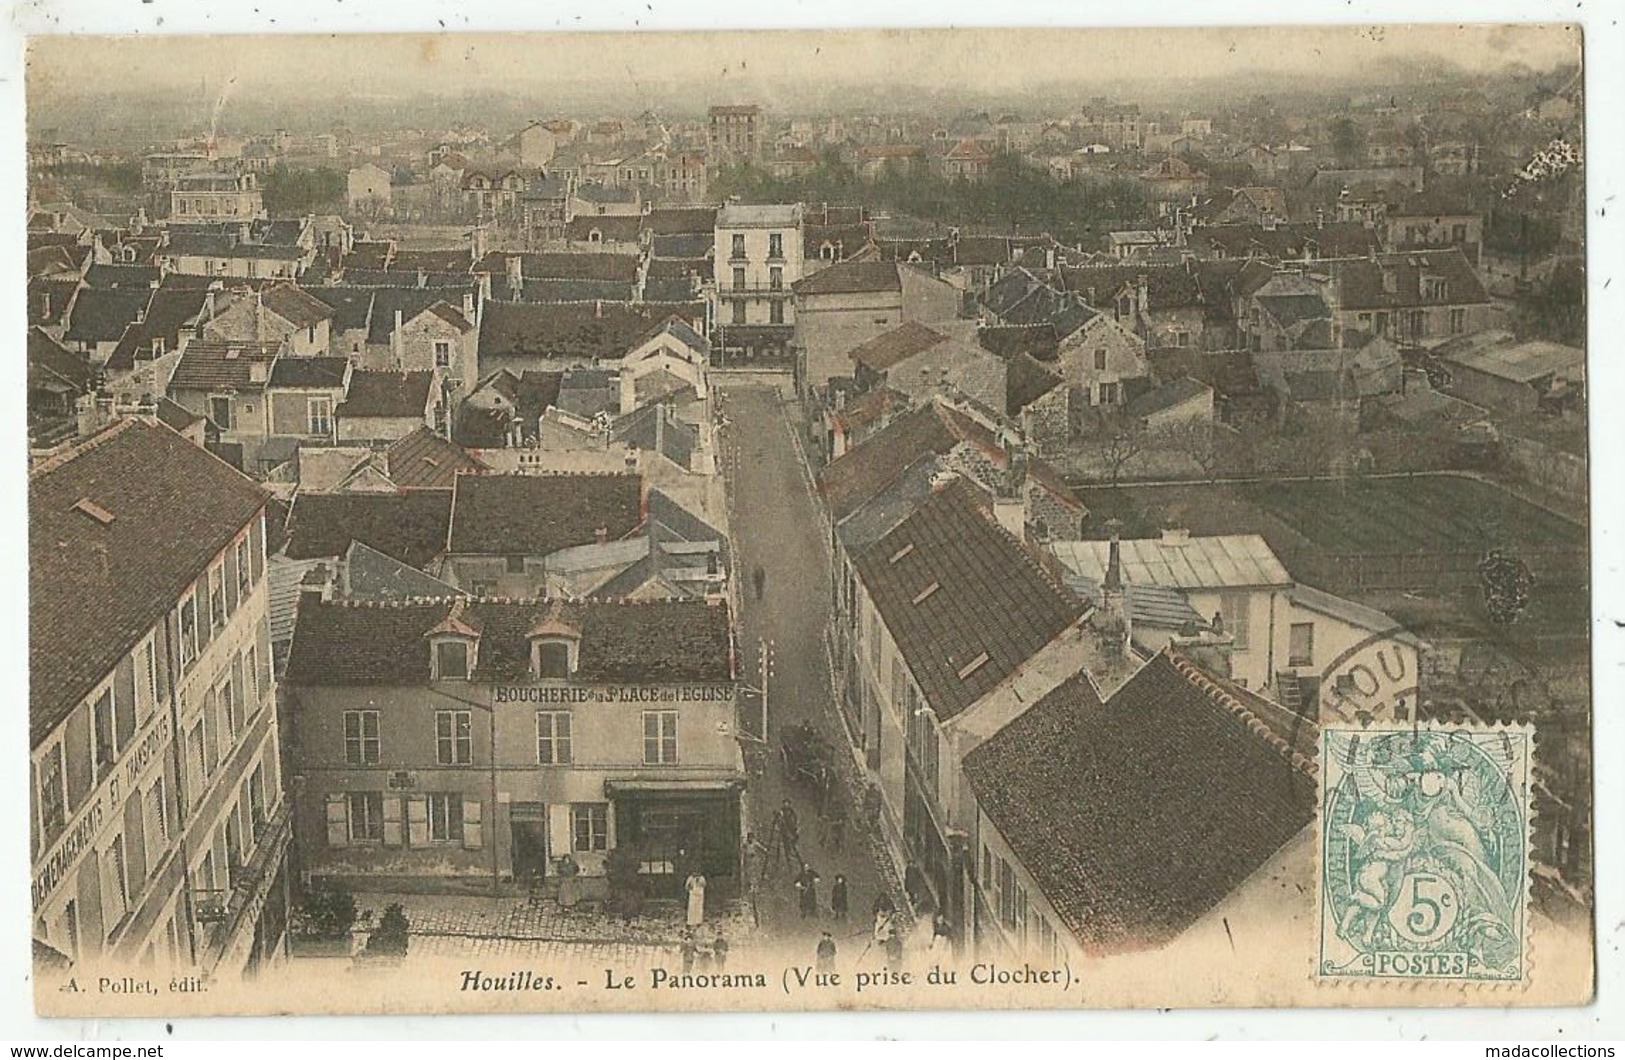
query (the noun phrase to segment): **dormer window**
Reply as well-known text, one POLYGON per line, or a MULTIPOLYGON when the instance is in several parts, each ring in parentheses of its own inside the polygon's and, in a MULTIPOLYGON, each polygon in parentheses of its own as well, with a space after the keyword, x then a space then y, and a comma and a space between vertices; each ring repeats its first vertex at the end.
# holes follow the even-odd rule
POLYGON ((468 680, 473 666, 474 642, 461 638, 443 638, 433 643, 433 656, 434 680, 468 680))
POLYGON ((553 680, 566 679, 574 675, 579 666, 580 631, 563 620, 556 605, 530 632, 532 674, 537 678, 553 680))
POLYGON ((544 679, 560 679, 569 677, 573 669, 572 660, 574 642, 561 639, 546 639, 537 641, 535 645, 535 672, 538 677, 544 679))

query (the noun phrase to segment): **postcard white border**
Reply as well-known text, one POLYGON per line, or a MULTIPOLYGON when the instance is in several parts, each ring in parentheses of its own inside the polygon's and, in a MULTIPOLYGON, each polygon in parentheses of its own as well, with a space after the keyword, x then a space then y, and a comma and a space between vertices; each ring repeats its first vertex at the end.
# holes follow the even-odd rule
MULTIPOLYGON (((948 0, 929 5, 857 0, 770 5, 740 0, 671 5, 621 0, 571 0, 538 10, 503 0, 442 3, 431 0, 267 0, 260 4, 199 4, 178 0, 38 0, 9 6, 0 34, 0 166, 12 209, 0 211, 0 257, 11 296, 0 300, 0 335, 13 336, 13 356, 0 358, 0 452, 0 492, 12 512, 1 524, 0 599, 18 600, 0 643, 0 677, 9 747, 26 744, 26 538, 20 499, 24 494, 22 313, 24 201, 22 42, 31 33, 426 32, 934 26, 994 26, 1271 25, 1428 22, 1577 22, 1586 28, 1590 309, 1593 496, 1593 693, 1598 770, 1596 793, 1598 999, 1585 1010, 1517 1010, 1373 1011, 994 1013, 443 1017, 305 1017, 187 1020, 170 1028, 175 1039, 446 1038, 847 1038, 1032 1037, 1140 1038, 1457 1038, 1512 1040, 1625 1038, 1625 893, 1619 867, 1625 864, 1625 774, 1610 767, 1609 749, 1625 748, 1625 717, 1614 707, 1625 699, 1625 492, 1625 436, 1608 413, 1610 399, 1625 394, 1625 361, 1615 348, 1625 328, 1625 256, 1621 249, 1622 138, 1604 132, 1623 127, 1620 69, 1625 69, 1625 32, 1609 5, 1556 0, 1452 0, 1422 6, 1405 0, 1298 0, 1289 6, 1267 0, 1168 0, 1153 6, 1091 1, 1006 0, 994 5, 948 0)), ((33 1016, 28 986, 29 918, 24 816, 15 811, 0 815, 0 890, 0 1012, 0 1038, 163 1040, 166 1027, 160 1020, 44 1021, 33 1016)), ((0 805, 19 807, 28 800, 25 770, 0 768, 0 805)))

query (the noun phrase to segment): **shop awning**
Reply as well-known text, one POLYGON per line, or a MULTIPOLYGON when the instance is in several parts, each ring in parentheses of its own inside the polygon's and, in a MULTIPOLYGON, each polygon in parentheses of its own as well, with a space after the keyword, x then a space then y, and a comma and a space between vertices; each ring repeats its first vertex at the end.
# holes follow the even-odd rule
POLYGON ((604 784, 606 795, 628 792, 671 793, 676 794, 710 792, 731 792, 743 788, 744 778, 722 779, 672 778, 668 779, 605 779, 604 784))

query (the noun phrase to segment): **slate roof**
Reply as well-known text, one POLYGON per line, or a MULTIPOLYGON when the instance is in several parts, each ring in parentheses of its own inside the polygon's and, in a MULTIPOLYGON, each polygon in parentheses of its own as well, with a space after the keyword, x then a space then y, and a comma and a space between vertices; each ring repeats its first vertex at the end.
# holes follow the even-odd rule
POLYGON ((651 328, 672 313, 672 306, 633 306, 616 303, 578 305, 560 304, 520 304, 493 302, 484 307, 480 330, 479 350, 481 358, 525 356, 571 359, 619 359, 651 328))
MULTIPOLYGON (((729 610, 725 604, 704 602, 526 601, 463 600, 457 610, 459 621, 480 633, 475 681, 525 681, 530 677, 530 631, 551 616, 581 631, 576 681, 602 683, 732 682, 729 610)), ((284 680, 292 686, 425 685, 430 680, 430 649, 426 634, 453 614, 454 601, 363 604, 302 599, 284 680)))
POLYGON ((27 283, 29 324, 50 326, 61 323, 80 288, 79 278, 71 276, 65 279, 53 279, 31 278, 27 283))
POLYGON ((116 343, 122 338, 127 328, 146 307, 153 292, 145 287, 134 288, 80 289, 74 299, 64 339, 70 342, 103 343, 116 343))
MULTIPOLYGON (((424 416, 435 382, 435 373, 428 371, 374 371, 356 370, 351 373, 349 386, 344 399, 334 411, 337 416, 347 418, 375 417, 420 419, 424 416)), ((285 358, 279 365, 287 363, 290 359, 285 358)))
POLYGON ((643 521, 641 478, 635 474, 461 475, 456 482, 449 551, 456 554, 544 556, 563 548, 595 542, 601 528, 610 540, 618 540, 636 531, 643 521))
POLYGON ((296 327, 303 328, 331 319, 335 315, 333 309, 326 303, 303 290, 290 284, 278 284, 264 289, 260 294, 260 303, 267 309, 296 327))
POLYGON ((714 251, 714 233, 708 230, 700 233, 675 233, 654 235, 651 244, 651 252, 654 258, 689 259, 703 258, 714 251))
POLYGON ((715 229, 718 210, 714 207, 695 207, 691 208, 656 208, 643 215, 643 226, 658 236, 695 233, 705 234, 709 246, 715 229))
POLYGON ((431 273, 466 273, 470 271, 471 256, 467 250, 455 249, 397 249, 389 266, 390 271, 403 272, 425 271, 431 273))
POLYGON ((1245 351, 1228 351, 1212 353, 1187 348, 1168 348, 1148 352, 1148 359, 1157 378, 1169 381, 1187 376, 1198 379, 1212 386, 1218 394, 1224 396, 1257 394, 1263 390, 1250 354, 1245 351))
POLYGON ((28 385, 31 390, 38 385, 51 383, 55 386, 66 386, 80 394, 88 392, 97 374, 85 356, 69 350, 38 327, 31 327, 28 332, 26 347, 28 385))
POLYGON ((1421 250, 1381 255, 1374 262, 1368 258, 1346 259, 1327 263, 1337 290, 1339 307, 1345 311, 1402 308, 1419 308, 1434 305, 1488 304, 1489 298, 1476 272, 1458 247, 1439 250, 1421 250), (1423 297, 1421 280, 1424 276, 1441 277, 1446 283, 1445 297, 1431 301, 1423 297), (1384 274, 1394 277, 1393 291, 1384 287, 1384 274))
POLYGON ((993 521, 979 490, 957 477, 934 492, 915 512, 854 560, 855 569, 920 691, 941 720, 950 719, 988 693, 1083 614, 1085 603, 1050 577, 1026 548, 993 521))
POLYGON ((330 328, 334 333, 367 329, 376 289, 368 287, 342 286, 316 286, 307 289, 308 293, 328 305, 333 312, 330 328))
POLYGON ((641 218, 635 215, 615 216, 579 215, 566 225, 565 234, 567 239, 586 242, 594 230, 598 231, 603 241, 634 242, 639 240, 641 218))
POLYGON ((1212 388, 1207 384, 1195 379, 1184 377, 1159 386, 1138 396, 1124 407, 1124 414, 1133 417, 1146 417, 1173 408, 1211 392, 1212 388))
MULTIPOLYGON (((1008 466, 1008 456, 992 432, 963 413, 938 401, 929 401, 895 418, 880 432, 825 466, 818 475, 818 488, 833 519, 837 523, 855 511, 924 457, 945 455, 961 443, 972 445, 1001 470, 1008 466)), ((1064 503, 1081 507, 1080 503, 1050 466, 1039 460, 1028 460, 1028 476, 1064 503)))
POLYGON ((942 343, 948 341, 948 337, 916 321, 910 320, 871 339, 851 350, 848 355, 853 361, 877 372, 884 371, 942 343))
POLYGON ((1035 359, 1023 353, 1016 353, 1003 358, 1006 365, 1005 382, 1006 386, 1004 414, 1013 417, 1063 383, 1062 377, 1051 371, 1035 359))
POLYGON ((802 221, 802 208, 800 204, 748 204, 731 202, 723 205, 717 213, 715 228, 720 229, 743 228, 797 227, 802 221))
POLYGON ((396 312, 400 312, 403 326, 440 302, 461 302, 464 292, 475 290, 469 282, 460 287, 374 288, 368 323, 367 343, 376 346, 389 345, 394 328, 396 312))
POLYGON ((1054 326, 1048 322, 1031 325, 984 325, 977 329, 977 340, 982 347, 1002 357, 1009 357, 1018 353, 1027 355, 1040 362, 1053 362, 1057 360, 1059 342, 1054 326))
POLYGON ((89 286, 97 288, 140 288, 149 289, 161 279, 161 272, 158 268, 151 266, 120 264, 92 264, 86 272, 85 281, 89 286))
POLYGON ((144 321, 129 326, 110 356, 107 365, 110 371, 126 370, 133 367, 136 361, 151 356, 154 339, 163 338, 166 350, 172 351, 179 348, 182 329, 197 319, 205 311, 210 292, 202 289, 174 289, 162 287, 152 292, 144 321))
POLYGON ((357 240, 352 243, 350 252, 344 259, 344 263, 347 268, 382 270, 386 268, 394 245, 386 241, 365 241, 357 240))
POLYGON ((281 389, 328 389, 343 388, 349 361, 343 357, 312 356, 285 356, 277 359, 271 370, 269 387, 281 389))
POLYGON ((281 347, 279 343, 258 343, 195 341, 188 344, 171 378, 169 386, 171 392, 178 390, 219 391, 263 390, 267 383, 253 381, 251 365, 256 362, 268 365, 277 359, 281 347))
POLYGON ((267 502, 260 486, 166 427, 125 418, 67 452, 37 465, 28 478, 30 745, 37 746, 166 613, 267 502), (85 500, 114 517, 106 524, 74 506, 85 500))
POLYGON ((1102 265, 1097 266, 1062 267, 1059 271, 1065 289, 1082 294, 1087 302, 1087 291, 1094 289, 1097 302, 1103 303, 1115 296, 1125 285, 1136 285, 1141 277, 1145 277, 1150 310, 1154 313, 1163 310, 1201 307, 1204 295, 1194 272, 1183 265, 1102 265))
POLYGON ((289 559, 299 560, 343 556, 353 541, 359 541, 392 558, 420 569, 444 552, 452 505, 452 490, 424 489, 392 493, 366 493, 296 494, 288 517, 286 554, 289 559))
POLYGON ((1327 222, 1323 224, 1277 224, 1272 228, 1251 224, 1196 226, 1188 239, 1193 246, 1216 248, 1231 258, 1245 258, 1251 254, 1277 260, 1304 259, 1312 246, 1316 258, 1360 256, 1381 246, 1381 233, 1358 222, 1327 222))
POLYGON ((452 489, 458 472, 477 473, 486 470, 485 465, 460 447, 437 435, 426 426, 392 443, 387 450, 387 474, 400 489, 452 489))
POLYGON ((902 291, 899 265, 890 262, 847 261, 835 263, 792 284, 793 292, 799 296, 809 296, 902 291))
POLYGON ((1155 948, 1180 934, 1241 885, 1311 821, 1316 788, 1310 763, 1250 727, 1259 723, 1250 710, 1186 662, 1164 651, 1147 663, 1104 704, 1083 674, 1064 683, 967 755, 963 767, 979 805, 1072 933, 1091 951, 1108 952, 1155 948))
POLYGON ((200 257, 224 259, 245 259, 295 261, 303 258, 307 252, 297 246, 269 245, 236 241, 227 235, 175 233, 170 236, 168 243, 158 248, 157 255, 170 258, 187 257, 200 257))
MULTIPOLYGON (((527 276, 517 298, 501 278, 493 282, 493 298, 503 301, 544 304, 632 303, 635 299, 636 285, 619 281, 580 279, 531 278, 527 276)), ((691 285, 676 291, 666 288, 656 288, 666 296, 693 297, 691 285)))
MULTIPOLYGON (((553 279, 572 280, 592 280, 631 284, 638 279, 639 257, 632 254, 593 253, 525 253, 513 255, 493 250, 473 265, 471 272, 491 274, 494 279, 507 275, 507 258, 519 257, 523 282, 527 285, 533 280, 553 279)), ((610 218, 593 218, 594 221, 606 221, 610 218)))
POLYGON ((346 598, 353 600, 397 600, 413 598, 467 596, 461 590, 408 565, 383 554, 358 541, 353 541, 343 559, 346 598))

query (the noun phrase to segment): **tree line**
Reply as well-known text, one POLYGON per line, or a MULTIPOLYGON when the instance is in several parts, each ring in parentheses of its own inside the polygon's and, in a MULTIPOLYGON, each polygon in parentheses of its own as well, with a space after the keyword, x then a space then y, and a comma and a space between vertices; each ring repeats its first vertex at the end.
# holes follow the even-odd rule
POLYGON ((888 164, 874 175, 861 174, 832 149, 807 173, 789 178, 777 177, 761 165, 746 163, 723 170, 711 186, 714 196, 754 203, 798 201, 860 204, 950 226, 979 222, 1012 234, 1049 234, 1066 244, 1094 246, 1113 228, 1145 221, 1152 211, 1144 188, 1132 178, 1062 179, 1012 153, 995 153, 983 178, 975 180, 947 175, 921 159, 888 164))

